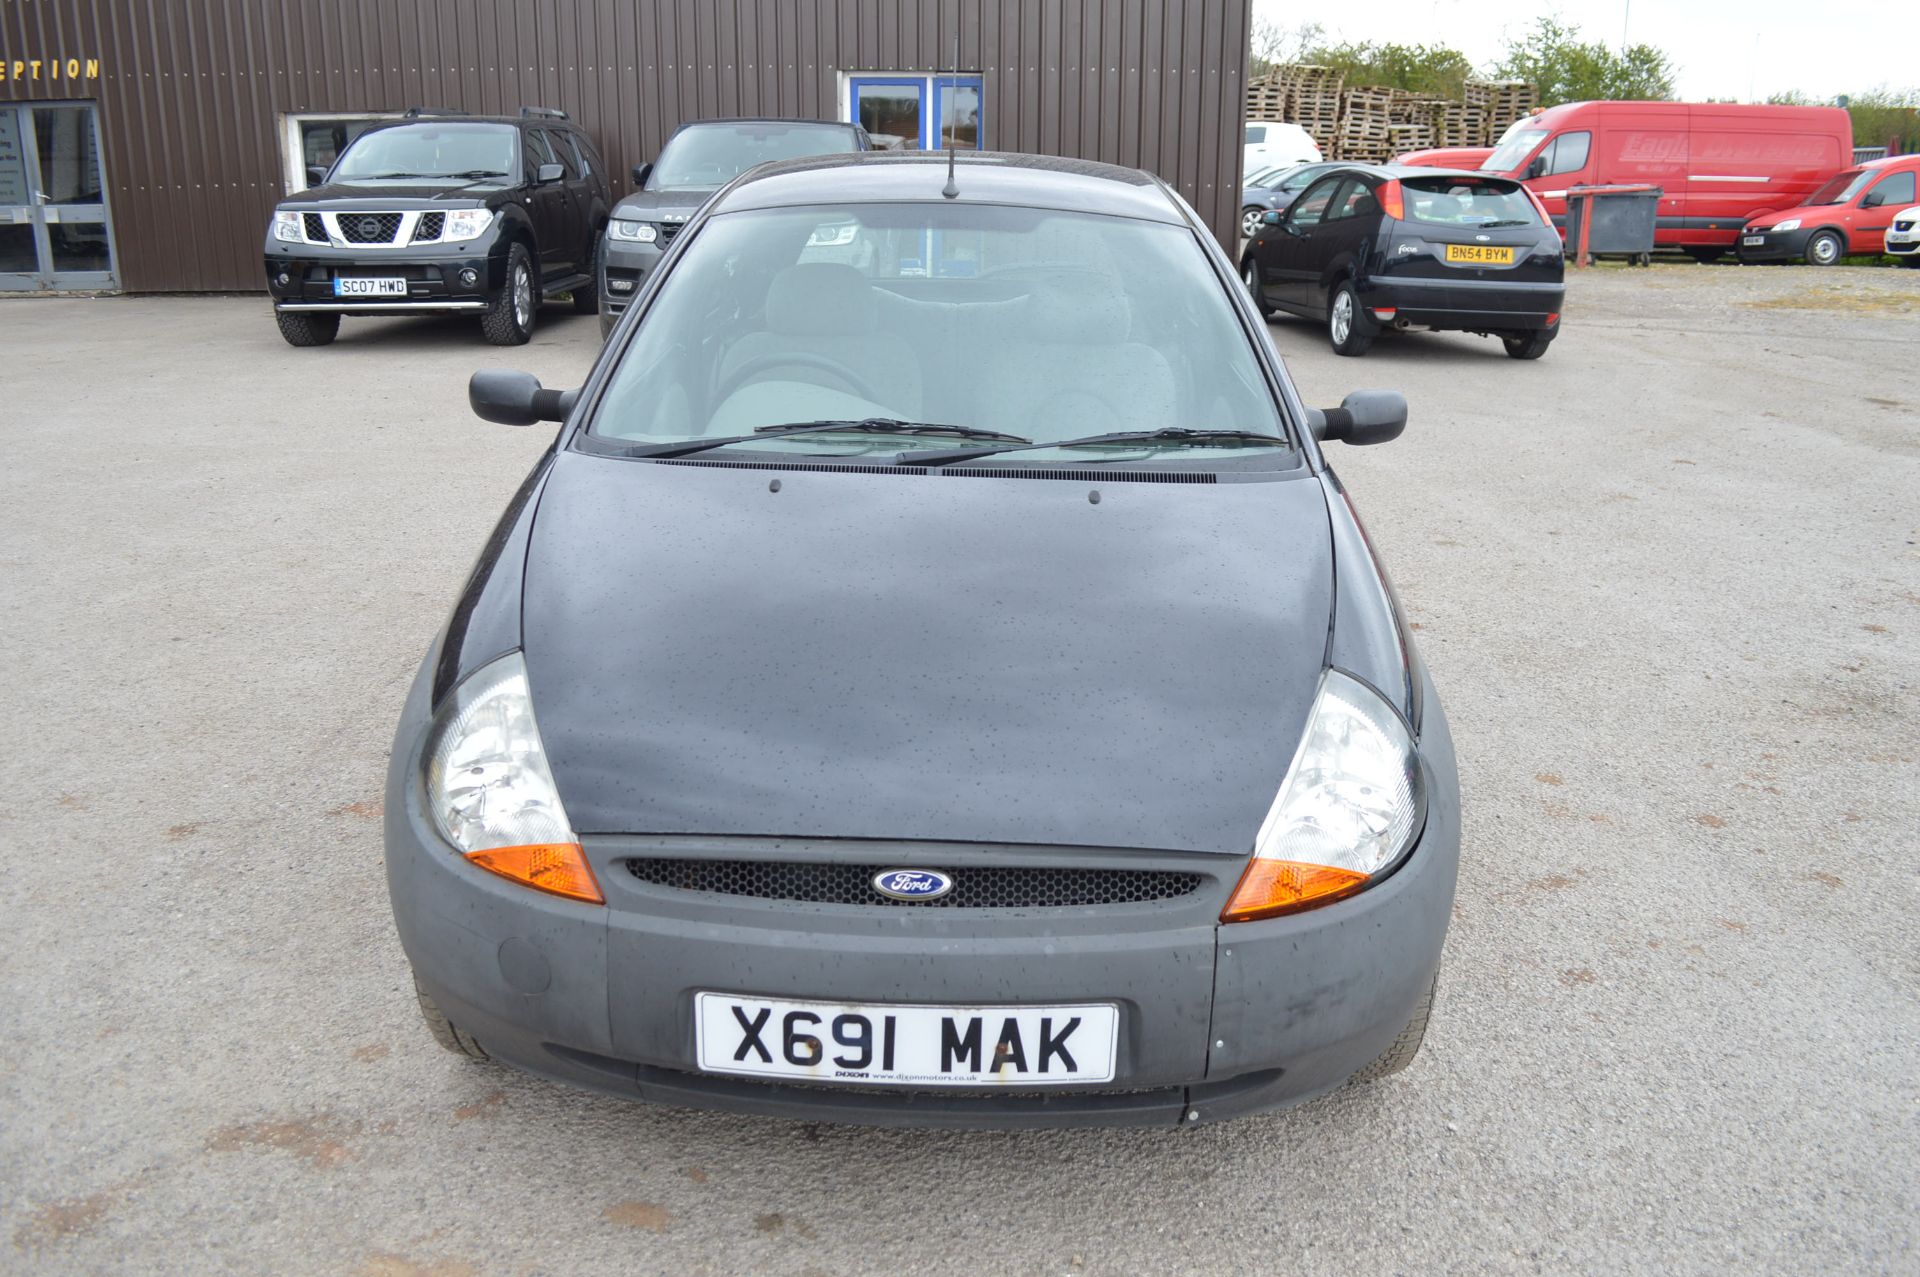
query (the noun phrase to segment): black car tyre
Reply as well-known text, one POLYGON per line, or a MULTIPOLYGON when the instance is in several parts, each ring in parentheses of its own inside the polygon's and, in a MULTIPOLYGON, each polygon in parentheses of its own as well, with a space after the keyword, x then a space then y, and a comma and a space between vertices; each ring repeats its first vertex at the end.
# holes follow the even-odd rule
POLYGON ((490 1058, 485 1050, 473 1036, 460 1029, 449 1020, 415 978, 416 995, 421 1013, 432 1036, 446 1050, 477 1060, 485 1061, 490 1058))
POLYGON ((1541 357, 1553 341, 1555 333, 1549 329, 1502 334, 1501 338, 1507 354, 1514 359, 1533 360, 1541 357))
POLYGON ((334 341, 338 333, 341 317, 338 312, 316 312, 306 313, 277 310, 275 314, 279 331, 287 343, 296 347, 314 347, 326 345, 334 341))
POLYGON ((1379 330, 1377 324, 1365 314, 1350 281, 1344 281, 1335 286, 1328 304, 1328 334, 1334 353, 1345 356, 1362 356, 1369 350, 1379 330))
POLYGON ((1242 280, 1260 314, 1265 318, 1271 318, 1275 312, 1273 307, 1264 299, 1258 280, 1258 266, 1250 256, 1243 265, 1242 280))
POLYGON ((1250 206, 1243 209, 1241 219, 1241 230, 1242 238, 1249 239, 1255 238, 1259 234, 1264 210, 1255 206, 1250 206))
POLYGON ((590 282, 582 287, 576 287, 571 294, 573 310, 577 314, 587 315, 596 314, 599 308, 598 284, 604 248, 604 230, 597 230, 594 235, 592 248, 587 266, 590 282))
POLYGON ((1839 233, 1830 229, 1816 232, 1808 241, 1804 254, 1806 263, 1813 266, 1831 266, 1836 264, 1845 256, 1845 244, 1839 233))
POLYGON ((530 256, 523 245, 515 243, 509 249, 502 287, 482 316, 482 327, 486 340, 491 344, 505 346, 524 344, 530 339, 539 302, 539 284, 535 278, 530 256))
POLYGON ((1381 1056, 1354 1074, 1349 1081, 1349 1085, 1364 1085, 1381 1079, 1403 1070, 1411 1064, 1421 1048, 1431 1016, 1438 978, 1437 974, 1428 991, 1417 1005, 1410 1020, 1393 1042, 1381 1056))
POLYGON ((1684 248, 1687 255, 1702 265, 1716 263, 1725 253, 1725 248, 1697 246, 1684 248))
POLYGON ((1920 253, 1911 254, 1900 257, 1900 262, 1903 267, 1914 268, 1920 268, 1920 253))

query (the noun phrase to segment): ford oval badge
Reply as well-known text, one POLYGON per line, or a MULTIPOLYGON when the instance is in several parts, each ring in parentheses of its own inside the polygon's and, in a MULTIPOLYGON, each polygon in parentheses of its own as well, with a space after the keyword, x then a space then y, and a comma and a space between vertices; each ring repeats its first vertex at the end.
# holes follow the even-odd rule
POLYGON ((911 902, 931 901, 947 895, 953 888, 953 879, 947 874, 934 870, 889 869, 877 873, 871 881, 875 892, 892 899, 911 902))

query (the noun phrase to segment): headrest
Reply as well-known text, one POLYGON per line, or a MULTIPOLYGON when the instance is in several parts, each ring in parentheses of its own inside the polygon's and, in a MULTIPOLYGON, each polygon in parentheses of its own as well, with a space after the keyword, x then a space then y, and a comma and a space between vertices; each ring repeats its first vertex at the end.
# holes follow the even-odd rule
POLYGON ((1101 345, 1125 341, 1131 330, 1131 307, 1126 295, 1113 280, 1082 274, 1041 275, 1027 297, 1022 320, 1027 338, 1042 342, 1101 345))
POLYGON ((845 335, 871 332, 875 326, 875 301, 873 288, 855 268, 841 263, 804 263, 783 269, 772 279, 766 302, 766 320, 770 331, 790 335, 845 335))

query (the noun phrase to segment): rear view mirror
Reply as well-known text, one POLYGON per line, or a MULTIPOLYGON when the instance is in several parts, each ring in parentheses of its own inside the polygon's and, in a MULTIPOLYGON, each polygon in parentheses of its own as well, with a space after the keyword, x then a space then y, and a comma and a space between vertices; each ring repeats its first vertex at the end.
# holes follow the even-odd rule
POLYGON ((1278 210, 1268 210, 1262 215, 1261 220, 1264 224, 1271 225, 1277 225, 1283 220, 1282 213, 1278 210))
POLYGON ((539 166, 536 172, 536 184, 543 185, 561 181, 565 171, 562 165, 558 163, 546 163, 539 166))
POLYGON ((1879 207, 1886 202, 1884 194, 1877 190, 1867 192, 1860 202, 1860 207, 1865 208, 1879 207))
POLYGON ((651 172, 652 164, 644 163, 635 166, 632 170, 632 177, 636 188, 644 187, 646 181, 651 172))
POLYGON ((1538 156, 1529 163, 1524 175, 1526 179, 1533 179, 1545 175, 1547 162, 1545 154, 1538 156))
POLYGON ((1404 432, 1408 416, 1408 403, 1402 393, 1386 390, 1363 390, 1348 394, 1337 409, 1310 410, 1310 424, 1316 438, 1323 442, 1342 441, 1352 445, 1365 445, 1389 442, 1404 432))
POLYGON ((483 420, 507 425, 526 426, 541 421, 564 421, 577 400, 578 390, 561 391, 545 389, 533 375, 522 371, 496 368, 477 370, 469 380, 469 399, 472 410, 483 420))

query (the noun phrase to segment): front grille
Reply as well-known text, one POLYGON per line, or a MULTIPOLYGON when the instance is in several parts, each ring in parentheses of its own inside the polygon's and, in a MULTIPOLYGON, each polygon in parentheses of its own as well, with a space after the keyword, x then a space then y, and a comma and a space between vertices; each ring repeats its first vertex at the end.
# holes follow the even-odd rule
POLYGON ((313 212, 303 214, 303 225, 305 237, 310 241, 323 244, 328 242, 328 236, 321 214, 313 212))
POLYGON ((414 231, 412 238, 414 242, 438 241, 443 234, 445 215, 442 211, 431 211, 422 215, 414 231))
POLYGON ((1201 887, 1203 875, 1182 871, 992 866, 952 870, 953 888, 947 895, 931 901, 901 901, 882 896, 871 887, 874 875, 898 865, 654 858, 635 858, 626 863, 635 878, 657 886, 715 894, 826 904, 929 908, 1020 909, 1079 907, 1157 901, 1190 895, 1201 887))
POLYGON ((334 216, 343 239, 350 243, 367 244, 383 244, 392 243, 398 231, 402 218, 400 213, 339 213, 334 216))
POLYGON ((679 232, 684 222, 656 223, 659 241, 663 247, 671 242, 679 232))

